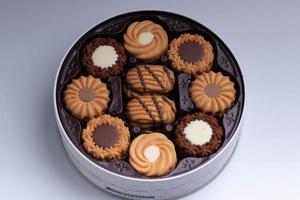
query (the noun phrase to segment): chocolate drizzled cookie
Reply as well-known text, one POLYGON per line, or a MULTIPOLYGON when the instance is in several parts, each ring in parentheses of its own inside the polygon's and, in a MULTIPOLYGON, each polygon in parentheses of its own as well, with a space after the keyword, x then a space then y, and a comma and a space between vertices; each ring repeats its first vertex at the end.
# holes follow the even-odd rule
POLYGON ((163 94, 168 92, 172 90, 174 85, 175 81, 174 73, 166 67, 161 65, 149 65, 143 64, 145 65, 137 65, 129 70, 126 76, 126 80, 128 89, 133 91, 133 92, 146 94, 144 93, 152 93, 163 94))
POLYGON ((176 111, 175 103, 171 100, 164 96, 154 95, 146 95, 144 96, 137 96, 128 102, 127 107, 127 115, 130 121, 133 126, 149 127, 153 125, 168 124, 173 123, 175 119, 176 111))

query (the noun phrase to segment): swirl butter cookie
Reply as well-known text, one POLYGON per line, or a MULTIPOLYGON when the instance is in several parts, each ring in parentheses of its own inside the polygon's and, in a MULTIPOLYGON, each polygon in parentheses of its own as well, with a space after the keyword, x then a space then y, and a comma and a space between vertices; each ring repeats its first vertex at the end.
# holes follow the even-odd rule
POLYGON ((190 92, 192 100, 196 105, 199 108, 205 112, 214 113, 212 114, 219 113, 223 113, 226 109, 230 108, 235 100, 236 91, 234 87, 234 82, 232 82, 228 76, 224 76, 220 71, 216 73, 211 71, 207 73, 203 73, 195 78, 195 80, 191 83, 190 92))
POLYGON ((198 73, 204 72, 210 70, 213 62, 214 57, 213 48, 210 42, 206 41, 201 35, 185 33, 181 35, 170 43, 170 47, 168 51, 168 56, 174 69, 180 72, 183 72, 194 75, 198 73))
POLYGON ((125 34, 123 35, 124 39, 124 46, 129 53, 133 55, 137 58, 147 61, 151 61, 159 59, 160 55, 161 57, 167 49, 168 45, 168 37, 166 32, 160 25, 153 22, 149 20, 145 20, 143 21, 137 21, 130 24, 127 29, 125 34))
POLYGON ((143 127, 150 127, 153 125, 170 124, 175 121, 176 110, 175 103, 171 100, 164 96, 154 95, 146 95, 144 96, 137 96, 130 100, 127 105, 127 115, 132 125, 137 125, 143 127))
POLYGON ((160 65, 151 65, 145 64, 143 65, 138 65, 130 69, 126 75, 126 77, 127 87, 132 90, 136 92, 143 93, 166 93, 172 90, 175 82, 174 72, 170 70, 164 66, 160 65))
POLYGON ((223 130, 219 124, 217 119, 212 116, 201 113, 196 113, 191 115, 187 115, 181 119, 179 124, 177 125, 175 135, 175 143, 180 151, 182 155, 189 156, 202 157, 209 156, 222 146, 223 130))
POLYGON ((102 83, 99 78, 95 78, 90 75, 86 77, 81 75, 78 79, 73 79, 71 83, 66 86, 66 90, 64 92, 64 98, 63 98, 66 108, 75 116, 81 119, 86 118, 90 118, 101 115, 108 108, 109 96, 110 93, 105 83, 102 83))
POLYGON ((175 168, 177 161, 176 153, 174 145, 166 136, 160 133, 152 133, 148 134, 144 134, 140 135, 134 139, 130 146, 129 155, 129 162, 140 174, 151 177, 156 176, 162 176, 167 174, 175 168))
POLYGON ((90 154, 94 158, 102 160, 115 160, 124 158, 124 157, 128 151, 130 136, 129 129, 125 126, 123 121, 117 117, 113 117, 109 115, 103 115, 99 117, 91 119, 87 124, 87 127, 83 131, 81 137, 83 142, 83 146, 86 152, 90 154))
POLYGON ((111 76, 119 75, 123 70, 123 66, 125 65, 127 57, 125 53, 125 48, 114 39, 110 38, 97 38, 84 45, 81 56, 81 61, 87 72, 95 77, 103 79, 107 79, 111 76))

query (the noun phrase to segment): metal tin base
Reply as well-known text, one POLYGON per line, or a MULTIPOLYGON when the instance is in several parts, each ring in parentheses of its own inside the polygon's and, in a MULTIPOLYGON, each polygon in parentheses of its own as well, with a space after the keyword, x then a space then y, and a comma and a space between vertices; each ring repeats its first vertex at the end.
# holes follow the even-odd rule
POLYGON ((98 166, 85 157, 77 150, 61 127, 59 127, 60 132, 63 144, 69 157, 82 174, 93 183, 102 189, 108 192, 123 198, 134 199, 172 199, 187 195, 199 189, 216 177, 226 164, 233 153, 238 140, 240 132, 240 126, 230 142, 217 156, 201 166, 187 173, 172 177, 160 179, 144 179, 130 178, 113 173, 98 166))

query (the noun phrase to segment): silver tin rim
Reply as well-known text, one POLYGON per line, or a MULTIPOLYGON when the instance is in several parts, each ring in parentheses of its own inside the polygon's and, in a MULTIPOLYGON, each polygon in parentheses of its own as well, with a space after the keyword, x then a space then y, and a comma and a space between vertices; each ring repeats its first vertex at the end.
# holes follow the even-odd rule
MULTIPOLYGON (((243 80, 244 88, 244 97, 243 110, 241 114, 241 118, 237 127, 232 136, 229 140, 227 144, 218 152, 218 154, 204 163, 187 172, 181 173, 170 177, 145 179, 141 178, 135 178, 118 174, 101 167, 93 162, 88 158, 81 153, 75 146, 68 136, 62 124, 58 113, 58 109, 56 103, 56 93, 58 77, 62 66, 65 59, 68 53, 78 40, 84 35, 91 29, 100 23, 96 23, 81 34, 70 46, 63 57, 55 76, 53 92, 53 103, 56 121, 59 128, 60 136, 65 138, 68 143, 77 154, 79 156, 87 162, 95 167, 99 170, 111 175, 116 176, 119 178, 133 181, 146 182, 163 182, 175 179, 177 179, 200 170, 211 163, 225 151, 226 151, 233 141, 235 137, 239 137, 239 131, 240 131, 244 116, 244 110, 246 103, 245 88, 245 84, 243 80)), ((145 11, 154 11, 167 13, 174 14, 187 18, 194 21, 194 20, 182 15, 176 13, 168 12, 160 10, 140 10, 136 12, 145 11)), ((240 70, 242 77, 244 77, 242 71, 240 70)), ((125 15, 128 13, 123 13, 119 15, 125 15)), ((106 19, 101 21, 103 22, 111 18, 106 19)), ((130 13, 135 13, 133 12, 127 12, 130 13)), ((226 46, 228 45, 223 42, 226 46)), ((237 63, 236 59, 235 60, 237 63)))

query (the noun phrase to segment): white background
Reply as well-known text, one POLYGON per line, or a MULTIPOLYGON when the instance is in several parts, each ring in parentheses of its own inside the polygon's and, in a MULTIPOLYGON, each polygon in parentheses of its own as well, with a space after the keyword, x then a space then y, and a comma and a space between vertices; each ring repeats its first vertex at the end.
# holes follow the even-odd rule
POLYGON ((247 92, 247 102, 244 125, 238 147, 230 162, 222 173, 211 183, 199 191, 183 199, 189 200, 208 199, 290 199, 299 197, 300 173, 300 83, 299 79, 300 71, 299 59, 300 55, 300 5, 299 1, 221 1, 166 1, 125 0, 116 1, 18 1, 0 0, 0 130, 1 134, 0 147, 0 199, 74 199, 117 199, 100 190, 82 177, 65 155, 59 136, 54 117, 52 97, 52 91, 55 74, 60 62, 68 48, 87 28, 110 17, 129 11, 150 9, 172 11, 192 18, 207 26, 225 41, 236 57, 244 74, 247 92))

